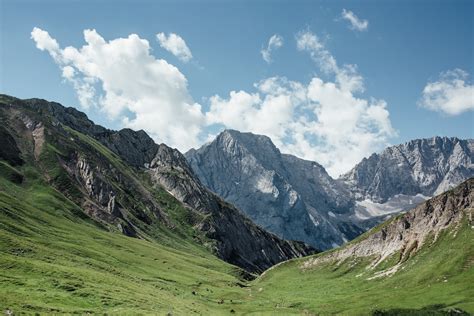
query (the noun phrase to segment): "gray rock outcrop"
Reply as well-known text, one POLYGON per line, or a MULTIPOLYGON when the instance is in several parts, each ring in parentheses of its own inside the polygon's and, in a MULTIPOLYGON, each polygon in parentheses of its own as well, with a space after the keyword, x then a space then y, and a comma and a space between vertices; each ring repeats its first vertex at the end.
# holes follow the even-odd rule
POLYGON ((328 249, 342 244, 390 217, 413 207, 434 195, 445 191, 474 176, 474 140, 462 140, 455 138, 438 137, 427 139, 414 140, 404 144, 387 148, 380 154, 374 154, 360 163, 352 170, 337 180, 330 177, 322 166, 315 162, 304 160, 288 154, 281 154, 268 137, 230 130, 225 130, 213 141, 196 150, 192 149, 185 154, 190 165, 203 184, 226 200, 236 205, 258 224, 283 238, 301 240, 321 249, 328 249))

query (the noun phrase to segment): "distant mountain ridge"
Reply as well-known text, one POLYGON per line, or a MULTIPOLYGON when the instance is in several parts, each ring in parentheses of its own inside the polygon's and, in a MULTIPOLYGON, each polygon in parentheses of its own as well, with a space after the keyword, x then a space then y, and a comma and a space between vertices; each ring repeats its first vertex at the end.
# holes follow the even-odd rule
POLYGON ((386 219, 388 215, 409 209, 430 197, 453 187, 474 175, 473 153, 474 141, 455 138, 439 137, 411 141, 400 145, 389 147, 380 154, 374 154, 357 165, 349 172, 337 179, 331 178, 322 166, 315 162, 307 161, 288 154, 281 154, 268 137, 226 129, 213 141, 196 150, 192 149, 185 154, 190 165, 203 184, 244 211, 257 223, 284 238, 303 240, 321 249, 328 249, 340 245, 386 219))
POLYGON ((381 154, 372 154, 369 158, 365 158, 350 171, 339 178, 348 185, 357 200, 368 198, 375 202, 383 203, 397 194, 411 195, 422 194, 426 196, 432 196, 446 191, 474 175, 474 140, 470 139, 464 140, 453 137, 436 137, 429 139, 418 139, 387 148, 381 154))

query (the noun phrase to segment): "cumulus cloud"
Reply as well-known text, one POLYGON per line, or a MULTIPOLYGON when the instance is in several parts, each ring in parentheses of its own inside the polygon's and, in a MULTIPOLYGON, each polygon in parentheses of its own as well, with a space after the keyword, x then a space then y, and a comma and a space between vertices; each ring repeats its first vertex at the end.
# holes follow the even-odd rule
POLYGON ((187 89, 187 80, 180 70, 163 59, 158 59, 151 55, 149 42, 135 34, 131 34, 126 38, 119 38, 107 41, 94 30, 84 30, 85 45, 80 48, 70 46, 63 48, 45 31, 35 27, 30 35, 39 49, 48 51, 62 71, 62 77, 73 85, 81 105, 86 108, 92 106, 97 106, 112 119, 121 120, 125 126, 136 129, 144 129, 158 142, 163 142, 182 150, 186 150, 197 144, 204 120, 200 105, 192 101, 187 89))
POLYGON ((268 135, 283 152, 290 153, 306 159, 317 161, 323 165, 333 177, 349 170, 364 157, 373 152, 384 148, 396 133, 392 126, 385 100, 365 99, 355 95, 364 89, 362 76, 358 74, 356 65, 338 65, 337 61, 315 34, 307 31, 297 34, 296 38, 298 50, 308 52, 319 68, 327 75, 334 78, 334 82, 324 80, 316 76, 307 84, 289 80, 283 77, 272 77, 255 84, 255 92, 231 91, 228 97, 214 96, 210 99, 210 110, 206 114, 207 124, 221 124, 225 127, 268 135))
POLYGON ((307 85, 280 77, 272 77, 255 84, 256 91, 252 93, 244 91, 232 91, 226 99, 218 96, 211 97, 211 109, 206 115, 209 124, 221 124, 229 128, 252 132, 269 136, 282 151, 307 159, 317 161, 325 167, 331 175, 337 176, 347 171, 368 154, 386 146, 390 137, 395 135, 390 120, 386 102, 382 100, 356 98, 351 92, 332 82, 326 82, 316 76, 307 85))
POLYGON ((474 110, 474 85, 468 81, 469 74, 461 69, 454 69, 441 74, 437 81, 431 82, 428 83, 423 90, 421 100, 419 101, 419 105, 428 109, 445 113, 449 115, 457 115, 470 110, 474 110))
POLYGON ((267 63, 271 63, 272 61, 271 53, 277 49, 283 46, 283 39, 280 35, 276 34, 275 34, 270 37, 270 38, 268 42, 267 47, 262 49, 261 51, 262 57, 267 63))
POLYGON ((341 17, 346 20, 350 23, 350 29, 358 31, 366 31, 368 28, 369 23, 368 20, 364 20, 360 19, 351 11, 344 9, 342 11, 341 17))
POLYGON ((332 79, 322 79, 316 76, 306 83, 292 81, 284 77, 271 77, 256 83, 251 91, 231 91, 228 96, 213 95, 209 100, 209 108, 206 112, 189 96, 186 77, 174 66, 162 59, 158 59, 151 55, 149 42, 135 34, 107 41, 94 30, 84 30, 85 45, 79 48, 70 46, 63 48, 45 31, 35 28, 31 35, 39 49, 48 51, 60 68, 64 79, 72 84, 83 107, 94 106, 100 108, 112 119, 121 120, 125 126, 146 131, 158 142, 163 142, 184 151, 208 141, 217 128, 230 128, 268 135, 282 151, 320 162, 332 176, 336 176, 350 169, 365 156, 384 147, 395 133, 391 124, 385 100, 366 99, 356 95, 363 90, 363 79, 358 73, 355 65, 340 66, 316 35, 309 32, 300 33, 297 37, 298 50, 308 52, 318 67, 332 79))
POLYGON ((184 62, 189 62, 192 58, 192 54, 186 43, 183 38, 178 35, 174 33, 169 33, 168 36, 164 33, 158 33, 156 36, 160 46, 174 55, 179 59, 184 62))
POLYGON ((40 28, 34 27, 31 33, 31 37, 36 43, 36 47, 41 50, 43 51, 45 50, 49 52, 53 57, 58 55, 57 54, 58 50, 59 52, 59 45, 56 40, 50 37, 49 33, 41 29, 40 28))
POLYGON ((295 110, 305 97, 305 87, 300 83, 288 81, 286 78, 274 77, 255 84, 256 91, 252 94, 245 91, 231 91, 228 98, 223 98, 217 95, 210 98, 210 109, 206 116, 208 124, 221 124, 228 128, 236 129, 242 131, 248 131, 269 136, 276 140, 283 139, 288 130, 289 125, 293 120, 295 110))
POLYGON ((363 80, 362 76, 357 73, 357 65, 347 64, 340 67, 333 55, 327 50, 316 34, 309 31, 305 31, 303 32, 299 32, 296 36, 297 48, 298 50, 308 52, 313 60, 325 74, 334 74, 336 82, 345 90, 356 92, 362 92, 364 88, 363 80))

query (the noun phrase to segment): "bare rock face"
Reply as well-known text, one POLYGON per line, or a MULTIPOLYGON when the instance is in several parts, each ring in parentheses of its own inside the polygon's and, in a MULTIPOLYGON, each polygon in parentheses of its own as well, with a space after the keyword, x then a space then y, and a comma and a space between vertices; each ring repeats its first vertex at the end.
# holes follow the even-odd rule
POLYGON ((450 191, 437 196, 421 204, 403 215, 388 222, 374 232, 369 232, 367 237, 360 241, 337 250, 325 256, 308 259, 303 263, 302 268, 309 268, 323 262, 333 261, 342 262, 348 258, 373 257, 371 265, 375 266, 387 258, 399 252, 399 262, 388 272, 395 273, 398 266, 419 250, 424 245, 428 242, 435 242, 439 234, 447 228, 453 228, 454 232, 463 217, 467 217, 472 223, 474 212, 474 178, 471 178, 450 191), (433 241, 428 237, 434 237, 433 241))
POLYGON ((347 184, 357 200, 369 199, 378 203, 383 203, 398 194, 413 196, 420 194, 429 197, 443 192, 474 176, 474 140, 470 139, 464 140, 456 138, 434 137, 435 138, 414 140, 406 143, 388 148, 380 154, 373 154, 367 159, 362 160, 354 169, 342 176, 341 180, 347 184))
POLYGON ((226 200, 236 205, 258 224, 283 238, 301 240, 321 249, 328 249, 342 244, 390 217, 413 207, 434 195, 445 191, 474 175, 474 140, 462 140, 455 138, 439 138, 415 140, 404 144, 387 148, 382 154, 374 154, 360 163, 351 171, 337 180, 331 178, 322 166, 315 162, 303 160, 291 155, 281 154, 268 137, 230 130, 225 130, 212 142, 185 154, 190 165, 203 184, 226 200))
POLYGON ((133 237, 138 237, 137 231, 133 224, 127 220, 127 207, 123 208, 116 199, 116 193, 113 187, 107 180, 105 175, 106 171, 95 165, 84 156, 74 157, 70 162, 63 162, 65 169, 68 173, 78 181, 85 194, 82 198, 78 200, 86 213, 97 221, 114 225, 118 229, 124 234, 133 237))
POLYGON ((104 180, 100 174, 100 170, 95 171, 85 158, 81 157, 80 156, 76 164, 77 175, 83 185, 89 196, 100 204, 105 209, 106 213, 116 216, 120 214, 118 209, 118 205, 115 201, 115 193, 111 185, 104 180))
POLYGON ((174 197, 195 209, 209 212, 219 206, 218 202, 214 195, 201 185, 201 184, 187 164, 186 161, 180 152, 161 143, 158 147, 157 154, 151 162, 148 170, 154 180, 155 180, 169 191, 174 197))
POLYGON ((255 272, 261 272, 275 264, 291 258, 307 255, 315 252, 312 248, 300 242, 284 241, 272 234, 267 232, 254 224, 242 213, 231 205, 225 202, 205 188, 193 173, 182 154, 178 151, 161 144, 158 149, 157 154, 150 164, 148 171, 156 183, 162 186, 176 198, 191 208, 205 215, 205 220, 195 224, 199 229, 205 233, 207 237, 216 241, 216 253, 224 260, 244 268, 248 271, 255 272))
POLYGON ((119 131, 107 131, 103 133, 97 134, 95 136, 100 142, 114 152, 130 165, 138 168, 143 167, 153 159, 156 153, 157 145, 143 130, 136 131, 126 128, 119 131))
POLYGON ((339 245, 363 232, 361 228, 351 222, 348 216, 354 202, 345 186, 331 178, 322 166, 315 162, 308 161, 289 155, 281 154, 268 137, 230 130, 225 130, 214 141, 196 150, 192 150, 186 153, 187 160, 203 184, 223 198, 237 206, 259 225, 283 238, 303 241, 321 249, 327 249, 339 245))

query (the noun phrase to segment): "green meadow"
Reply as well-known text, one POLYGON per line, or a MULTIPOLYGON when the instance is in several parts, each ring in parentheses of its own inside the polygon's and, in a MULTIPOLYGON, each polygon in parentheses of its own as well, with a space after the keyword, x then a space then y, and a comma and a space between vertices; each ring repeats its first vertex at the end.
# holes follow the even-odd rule
POLYGON ((34 169, 17 170, 2 162, 0 184, 0 300, 2 309, 10 308, 16 313, 48 313, 167 314, 177 315, 202 314, 329 314, 364 315, 372 313, 387 314, 441 314, 456 309, 474 313, 474 251, 473 232, 466 219, 456 235, 448 230, 434 243, 426 246, 404 264, 402 269, 391 276, 367 280, 378 271, 387 268, 396 261, 390 259, 375 270, 367 269, 369 259, 346 262, 326 264, 308 269, 301 268, 305 258, 290 261, 279 265, 251 282, 240 279, 239 269, 219 260, 198 244, 194 245, 176 237, 171 245, 169 235, 166 240, 167 246, 151 241, 128 237, 104 229, 84 215, 80 208, 54 189, 46 185, 34 169), (21 185, 12 181, 18 173, 26 178, 21 185))

